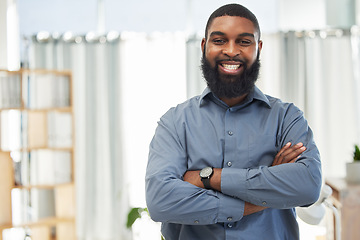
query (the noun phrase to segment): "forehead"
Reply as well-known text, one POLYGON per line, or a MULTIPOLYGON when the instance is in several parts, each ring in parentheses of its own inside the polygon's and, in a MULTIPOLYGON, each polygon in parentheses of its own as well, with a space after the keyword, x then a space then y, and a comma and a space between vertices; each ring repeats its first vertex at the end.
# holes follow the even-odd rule
POLYGON ((222 16, 220 17, 214 18, 208 29, 208 38, 212 32, 221 32, 227 35, 237 35, 243 33, 249 33, 253 34, 256 38, 259 36, 253 23, 249 19, 241 17, 235 16, 222 16))

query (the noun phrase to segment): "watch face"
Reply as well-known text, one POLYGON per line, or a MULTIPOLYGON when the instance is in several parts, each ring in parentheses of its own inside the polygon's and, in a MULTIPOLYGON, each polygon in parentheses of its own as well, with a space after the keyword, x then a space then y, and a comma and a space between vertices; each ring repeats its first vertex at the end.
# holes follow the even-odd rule
POLYGON ((214 170, 210 167, 207 167, 203 169, 200 171, 200 177, 205 178, 209 177, 212 173, 213 171, 214 170))

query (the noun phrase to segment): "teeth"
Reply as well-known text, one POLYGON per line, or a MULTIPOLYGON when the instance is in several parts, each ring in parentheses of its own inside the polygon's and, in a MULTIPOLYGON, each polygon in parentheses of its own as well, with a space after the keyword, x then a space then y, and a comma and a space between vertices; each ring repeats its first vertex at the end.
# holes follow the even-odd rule
POLYGON ((223 67, 229 70, 235 70, 239 68, 240 66, 240 64, 238 65, 222 64, 223 67))

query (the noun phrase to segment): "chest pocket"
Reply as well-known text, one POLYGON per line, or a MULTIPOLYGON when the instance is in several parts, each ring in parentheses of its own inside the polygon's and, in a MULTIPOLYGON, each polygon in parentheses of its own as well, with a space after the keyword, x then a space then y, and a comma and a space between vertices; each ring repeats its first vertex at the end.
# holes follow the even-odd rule
POLYGON ((276 136, 272 135, 256 135, 258 136, 253 136, 249 137, 249 160, 247 168, 256 168, 260 166, 270 166, 272 163, 276 154, 277 154, 278 150, 276 142, 276 136))

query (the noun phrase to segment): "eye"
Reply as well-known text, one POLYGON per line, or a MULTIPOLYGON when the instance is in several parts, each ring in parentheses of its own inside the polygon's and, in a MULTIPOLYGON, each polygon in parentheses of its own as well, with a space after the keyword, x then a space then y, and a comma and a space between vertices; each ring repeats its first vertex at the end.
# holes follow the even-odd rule
POLYGON ((251 40, 247 40, 243 39, 244 40, 239 40, 238 43, 242 46, 248 46, 252 44, 252 41, 251 40))
POLYGON ((220 45, 225 43, 226 41, 223 39, 213 39, 212 42, 217 45, 220 45))

